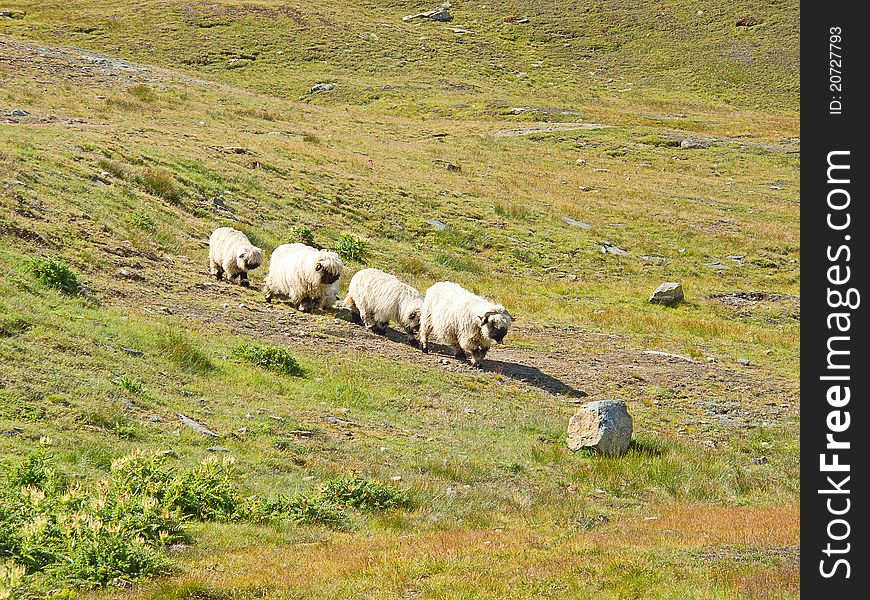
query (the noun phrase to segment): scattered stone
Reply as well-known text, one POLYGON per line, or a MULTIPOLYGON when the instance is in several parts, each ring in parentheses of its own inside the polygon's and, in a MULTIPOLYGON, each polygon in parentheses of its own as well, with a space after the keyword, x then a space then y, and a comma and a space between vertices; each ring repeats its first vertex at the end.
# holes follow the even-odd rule
POLYGON ((570 450, 575 450, 590 447, 605 455, 621 454, 629 448, 633 427, 632 419, 628 412, 625 402, 616 400, 604 400, 585 404, 569 419, 567 443, 570 450))
POLYGON ((121 588, 130 588, 133 586, 133 582, 127 580, 119 577, 114 577, 111 582, 113 586, 121 588))
POLYGON ((446 224, 440 221, 436 220, 426 220, 426 223, 431 225, 433 226, 440 231, 440 230, 444 230, 447 227, 446 224))
POLYGON ((717 363, 718 361, 718 359, 714 357, 708 357, 707 360, 708 363, 717 363))
POLYGON ((580 227, 584 229, 591 229, 591 225, 574 219, 566 216, 562 218, 567 224, 573 226, 580 227))
POLYGON ((643 519, 644 522, 650 522, 658 520, 662 517, 659 516, 648 516, 643 519))
POLYGON ((30 115, 31 114, 27 111, 22 109, 13 109, 9 114, 9 116, 16 117, 25 117, 30 115))
POLYGON ((751 15, 747 15, 737 19, 735 25, 738 27, 752 27, 757 25, 761 23, 759 19, 751 15))
POLYGON ((736 361, 740 364, 745 366, 749 366, 751 364, 749 359, 744 358, 740 358, 736 361))
POLYGON ((653 292, 649 299, 650 303, 662 304, 668 306, 675 306, 684 300, 684 293, 681 284, 676 282, 664 282, 653 292))
POLYGON ((197 432, 210 437, 216 438, 220 437, 218 434, 212 431, 202 424, 180 413, 176 413, 184 425, 197 432))
POLYGON ((751 463, 753 464, 760 465, 764 465, 768 463, 769 462, 766 456, 762 456, 755 458, 751 459, 751 463))
POLYGON ((680 141, 680 147, 686 149, 705 149, 709 148, 710 144, 710 140, 706 138, 694 137, 686 137, 680 141))
POLYGON ((402 20, 406 22, 419 18, 432 20, 440 22, 448 22, 452 20, 452 16, 449 11, 449 7, 442 6, 441 8, 422 12, 412 15, 405 16, 402 20))
POLYGON ((627 255, 628 253, 627 251, 616 246, 611 245, 604 242, 601 249, 603 253, 607 253, 615 255, 627 255))
POLYGON ((394 476, 392 476, 391 479, 393 481, 398 482, 402 480, 402 476, 398 475, 394 476))
POLYGON ((141 351, 133 348, 123 347, 125 348, 121 348, 122 351, 136 357, 144 357, 144 352, 141 351))
POLYGON ((208 447, 207 450, 208 452, 217 453, 224 453, 229 452, 231 451, 227 448, 218 446, 214 446, 212 447, 208 447))
POLYGON ((700 364, 700 361, 684 356, 676 354, 659 351, 651 350, 647 350, 642 352, 643 354, 660 356, 682 360, 687 362, 696 364, 700 364))
POLYGON ((336 88, 338 84, 336 83, 317 83, 310 88, 310 93, 315 93, 319 92, 330 91, 336 88))
POLYGON ((229 146, 224 149, 227 153, 242 154, 247 154, 250 152, 246 148, 239 146, 229 146))
POLYGON ((475 409, 467 408, 463 410, 465 414, 476 414, 476 413, 475 409))
POLYGON ((141 281, 145 279, 141 274, 134 270, 122 268, 118 270, 118 275, 126 279, 137 281, 141 281))

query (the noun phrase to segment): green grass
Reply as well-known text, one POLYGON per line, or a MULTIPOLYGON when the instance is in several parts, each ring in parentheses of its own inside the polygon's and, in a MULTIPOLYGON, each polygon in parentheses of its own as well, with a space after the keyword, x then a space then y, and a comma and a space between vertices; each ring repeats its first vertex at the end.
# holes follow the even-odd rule
POLYGON ((130 2, 10 2, 13 19, 1 20, 0 104, 33 115, 2 126, 0 153, 0 459, 48 489, 37 507, 20 485, 3 487, 18 515, 10 530, 27 549, 0 567, 0 589, 19 597, 83 585, 80 595, 110 598, 415 597, 789 598, 798 596, 797 566, 787 549, 799 543, 797 383, 800 328, 798 6, 795 2, 701 7, 687 0, 650 5, 613 0, 564 6, 521 0, 493 4, 453 1, 454 23, 402 22, 402 16, 430 7, 410 2, 130 2), (492 350, 495 372, 471 372, 417 359, 389 342, 366 346, 331 315, 303 316, 263 304, 258 293, 212 283, 207 274, 205 241, 212 229, 230 224, 266 250, 294 241, 336 249, 349 264, 340 289, 361 264, 390 271, 421 290, 448 278, 505 305, 517 320, 504 349, 492 350), (563 439, 576 397, 536 388, 524 366, 567 382, 576 366, 590 399, 625 398, 635 421, 635 445, 620 459, 568 452, 563 439), (106 520, 100 534, 21 533, 64 512, 74 486, 83 510, 106 520), (673 309, 648 304, 649 294, 663 281, 681 281, 687 301, 673 309), (635 362, 647 348, 690 356, 705 364, 635 362), (89 50, 140 63, 147 71, 84 57, 89 50), (779 298, 741 304, 728 300, 735 292, 766 292, 779 298), (60 44, 83 49, 42 51, 37 63, 25 45, 60 44), (712 139, 706 150, 678 147, 686 134, 712 139), (180 422, 179 413, 203 424, 219 438, 198 433, 180 422), (161 500, 146 511, 140 491, 149 487, 161 500), (133 590, 110 585, 115 576, 138 580, 133 590), (50 456, 35 462, 43 437, 51 438, 50 456), (167 552, 162 530, 186 544, 167 552), (120 278, 120 268, 142 272, 144 282, 120 278), (601 252, 605 242, 629 251, 623 257, 601 252), (336 82, 332 91, 309 93, 317 82, 336 82), (761 21, 750 28, 735 25, 746 14, 761 21), (564 216, 590 224, 590 230, 569 225, 564 216), (609 128, 567 129, 592 122, 609 128))

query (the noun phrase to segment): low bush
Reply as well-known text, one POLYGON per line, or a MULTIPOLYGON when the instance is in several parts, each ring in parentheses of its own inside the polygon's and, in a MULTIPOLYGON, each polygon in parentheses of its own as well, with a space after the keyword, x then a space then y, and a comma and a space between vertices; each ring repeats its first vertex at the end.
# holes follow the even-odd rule
POLYGON ((89 486, 71 482, 53 467, 44 448, 27 456, 17 465, 7 469, 0 483, 0 555, 7 561, 0 564, 0 594, 0 598, 29 597, 28 587, 45 589, 62 584, 80 587, 104 586, 115 578, 137 579, 169 570, 170 564, 166 551, 168 545, 189 539, 184 524, 187 520, 268 522, 281 519, 292 523, 343 527, 348 519, 347 510, 372 511, 411 507, 406 492, 360 478, 343 477, 329 483, 317 491, 272 499, 242 495, 235 485, 234 460, 210 456, 193 469, 185 472, 173 467, 164 453, 137 451, 112 461, 108 477, 89 486))
POLYGON ((367 252, 367 242, 350 234, 342 234, 339 238, 335 246, 334 251, 339 254, 342 258, 359 262, 364 262, 367 252))
POLYGON ((301 366, 285 347, 250 343, 236 347, 233 351, 233 355, 244 361, 270 371, 293 376, 303 376, 304 372, 301 366))
POLYGON ((147 192, 152 195, 163 199, 173 204, 180 204, 183 194, 174 177, 170 172, 161 168, 151 167, 145 169, 135 177, 135 181, 147 192))
POLYGON ((78 277, 74 270, 61 260, 37 257, 26 262, 23 269, 43 286, 58 290, 68 295, 76 295, 81 288, 78 277))

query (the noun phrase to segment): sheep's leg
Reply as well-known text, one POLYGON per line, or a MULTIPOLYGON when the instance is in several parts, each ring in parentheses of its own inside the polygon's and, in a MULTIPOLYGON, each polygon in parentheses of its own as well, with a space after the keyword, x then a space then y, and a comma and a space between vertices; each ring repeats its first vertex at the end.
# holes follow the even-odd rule
POLYGON ((242 271, 239 275, 239 285, 243 287, 250 287, 250 281, 249 281, 247 272, 242 271))
POLYGON ((428 354, 429 350, 429 346, 428 342, 431 334, 431 326, 428 319, 426 319, 424 314, 424 318, 421 320, 421 324, 419 338, 419 346, 422 352, 428 354))
POLYGON ((381 321, 375 321, 373 328, 372 326, 372 331, 377 334, 382 335, 386 333, 388 323, 381 321))
POLYGON ((224 270, 220 264, 210 259, 210 272, 212 276, 214 276, 217 281, 221 281, 223 278, 224 270))
POLYGON ((462 348, 457 346, 458 347, 454 347, 454 355, 457 360, 459 360, 463 361, 467 359, 467 356, 465 352, 462 348))
POLYGON ((371 312, 365 312, 362 316, 362 321, 365 327, 371 331, 375 331, 377 325, 371 312))
POLYGON ((416 331, 409 327, 405 328, 406 335, 406 339, 407 343, 415 347, 419 346, 419 343, 416 337, 416 331))
POLYGON ((471 362, 473 366, 478 367, 482 366, 482 362, 488 352, 488 348, 484 347, 479 347, 471 352, 471 362))

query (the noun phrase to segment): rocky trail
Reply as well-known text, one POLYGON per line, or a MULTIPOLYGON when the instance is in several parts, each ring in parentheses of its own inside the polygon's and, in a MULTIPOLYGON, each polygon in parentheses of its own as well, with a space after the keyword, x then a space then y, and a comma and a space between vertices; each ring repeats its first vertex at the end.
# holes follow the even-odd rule
MULTIPOLYGON (((180 320, 258 340, 278 344, 300 352, 326 352, 337 356, 364 355, 454 373, 460 376, 483 377, 496 384, 540 392, 553 400, 555 410, 568 411, 570 406, 592 400, 619 399, 644 404, 662 429, 714 448, 737 430, 770 427, 799 417, 799 393, 795 384, 754 366, 692 360, 657 349, 638 347, 619 335, 566 326, 543 325, 521 316, 503 346, 493 346, 481 370, 454 359, 449 348, 439 346, 428 356, 406 343, 404 334, 390 328, 386 336, 378 336, 351 322, 349 312, 339 307, 334 311, 306 315, 279 301, 267 305, 257 287, 248 289, 226 282, 212 281, 192 263, 186 277, 164 260, 135 261, 140 282, 117 281, 108 295, 118 305, 156 315, 171 315, 180 320)), ((261 281, 254 275, 254 286, 261 281)))

